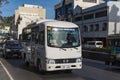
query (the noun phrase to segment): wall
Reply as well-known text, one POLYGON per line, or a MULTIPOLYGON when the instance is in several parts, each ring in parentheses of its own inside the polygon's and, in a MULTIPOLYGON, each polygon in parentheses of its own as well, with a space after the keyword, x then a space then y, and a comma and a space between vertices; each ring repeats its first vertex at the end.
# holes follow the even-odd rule
POLYGON ((109 13, 108 11, 109 17, 109 31, 108 29, 109 33, 108 31, 109 36, 111 34, 120 34, 120 2, 116 2, 110 1, 109 3, 108 1, 109 11, 108 9, 109 13))

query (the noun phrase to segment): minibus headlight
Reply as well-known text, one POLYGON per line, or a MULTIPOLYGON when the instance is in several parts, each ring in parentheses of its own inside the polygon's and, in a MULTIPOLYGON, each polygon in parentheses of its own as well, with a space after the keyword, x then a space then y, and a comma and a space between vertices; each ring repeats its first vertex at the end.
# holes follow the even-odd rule
POLYGON ((51 59, 46 59, 46 62, 49 64, 55 64, 55 60, 51 59))
POLYGON ((82 62, 82 58, 77 58, 76 61, 76 63, 78 63, 82 62))
POLYGON ((29 47, 26 48, 28 49, 26 50, 31 51, 31 48, 29 47))

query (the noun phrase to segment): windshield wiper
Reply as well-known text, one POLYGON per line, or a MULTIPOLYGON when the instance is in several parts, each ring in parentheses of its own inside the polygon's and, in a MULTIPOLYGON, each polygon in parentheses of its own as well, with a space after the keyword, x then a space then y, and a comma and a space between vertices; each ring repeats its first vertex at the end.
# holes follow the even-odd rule
POLYGON ((59 48, 61 49, 65 51, 67 50, 63 48, 59 48))
POLYGON ((72 47, 77 50, 79 49, 76 47, 72 47))

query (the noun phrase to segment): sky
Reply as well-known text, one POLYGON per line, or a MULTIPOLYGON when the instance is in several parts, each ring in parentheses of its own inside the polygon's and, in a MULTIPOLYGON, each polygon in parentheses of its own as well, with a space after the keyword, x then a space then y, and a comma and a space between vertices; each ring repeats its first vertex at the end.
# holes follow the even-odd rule
POLYGON ((60 3, 61 0, 8 0, 9 2, 9 4, 3 5, 4 6, 0 7, 0 11, 2 11, 2 14, 0 15, 5 16, 13 16, 15 12, 16 9, 18 9, 18 7, 24 4, 30 4, 37 5, 41 6, 46 9, 46 18, 49 19, 54 19, 55 15, 54 6, 59 3, 60 3))
MULTIPOLYGON (((2 14, 0 15, 5 16, 13 16, 15 12, 16 9, 18 9, 18 7, 24 4, 30 4, 37 5, 41 6, 46 9, 46 18, 49 19, 54 19, 55 15, 54 6, 59 3, 60 3, 61 0, 8 0, 9 2, 9 4, 3 5, 4 6, 0 7, 0 11, 2 11, 2 14)), ((110 0, 105 0, 108 1, 110 0)))

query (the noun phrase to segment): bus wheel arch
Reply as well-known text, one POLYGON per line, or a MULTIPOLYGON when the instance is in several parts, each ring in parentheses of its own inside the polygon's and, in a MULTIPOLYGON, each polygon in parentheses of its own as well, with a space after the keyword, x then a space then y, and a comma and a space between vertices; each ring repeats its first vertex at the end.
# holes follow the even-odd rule
POLYGON ((41 64, 41 60, 39 59, 37 59, 37 69, 41 74, 45 74, 45 72, 42 68, 41 64))

